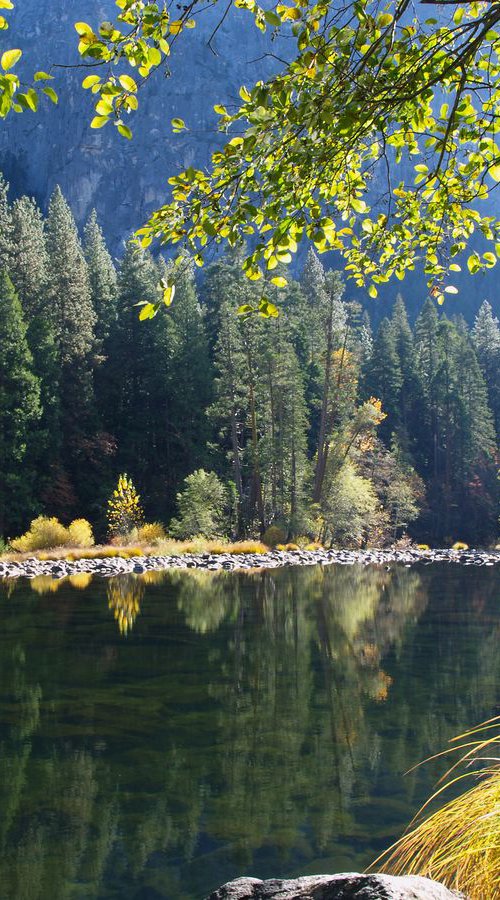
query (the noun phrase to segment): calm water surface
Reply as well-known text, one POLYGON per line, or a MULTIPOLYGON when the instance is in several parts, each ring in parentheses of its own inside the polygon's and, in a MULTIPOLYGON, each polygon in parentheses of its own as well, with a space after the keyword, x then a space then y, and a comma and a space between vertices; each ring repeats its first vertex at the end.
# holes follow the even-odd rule
POLYGON ((402 831, 443 769, 440 761, 404 775, 412 765, 442 748, 452 735, 498 711, 500 611, 498 577, 494 569, 474 570, 436 564, 412 569, 301 568, 251 574, 179 572, 90 582, 85 575, 58 582, 45 578, 1 585, 0 679, 0 897, 4 900, 91 900, 95 898, 199 900, 218 884, 244 873, 263 877, 362 869, 402 831))

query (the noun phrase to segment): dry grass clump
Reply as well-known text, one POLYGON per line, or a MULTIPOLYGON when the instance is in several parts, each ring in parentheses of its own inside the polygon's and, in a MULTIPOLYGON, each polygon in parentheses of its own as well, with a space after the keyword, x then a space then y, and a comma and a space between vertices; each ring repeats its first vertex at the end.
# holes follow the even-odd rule
POLYGON ((470 900, 490 900, 500 897, 500 759, 494 754, 500 744, 500 717, 496 717, 453 740, 454 746, 447 753, 457 750, 465 751, 448 772, 433 795, 418 814, 415 826, 387 851, 384 870, 396 874, 419 874, 443 883, 451 889, 462 891, 470 900), (437 799, 448 788, 471 778, 477 779, 477 783, 455 799, 450 800, 440 809, 423 820, 419 819, 430 803, 437 799), (460 771, 465 767, 469 770, 474 766, 474 771, 460 771))

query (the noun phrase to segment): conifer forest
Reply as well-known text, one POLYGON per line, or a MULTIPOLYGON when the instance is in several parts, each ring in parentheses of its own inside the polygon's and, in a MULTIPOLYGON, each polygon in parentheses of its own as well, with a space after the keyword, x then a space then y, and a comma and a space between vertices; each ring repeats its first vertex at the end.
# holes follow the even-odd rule
POLYGON ((417 317, 410 321, 402 288, 375 328, 370 323, 370 308, 346 299, 342 273, 325 267, 312 248, 282 287, 277 267, 266 289, 272 314, 264 318, 247 313, 259 302, 263 288, 245 277, 237 249, 217 255, 201 272, 188 261, 176 275, 176 301, 152 320, 139 321, 140 304, 157 303, 158 284, 168 278, 172 264, 129 241, 118 260, 112 257, 94 212, 79 235, 71 210, 60 189, 55 189, 45 217, 29 196, 10 201, 4 180, 0 189, 0 459, 0 535, 7 539, 23 532, 36 515, 58 516, 63 523, 82 515, 90 520, 98 537, 106 538, 106 504, 120 473, 127 472, 137 486, 148 521, 158 521, 181 539, 205 530, 207 536, 241 538, 260 535, 276 525, 287 539, 303 534, 332 546, 388 545, 406 535, 433 545, 460 539, 477 546, 492 544, 498 531, 498 437, 500 426, 500 324, 486 298, 472 322, 454 314, 452 299, 440 307, 424 293, 417 317), (181 507, 188 491, 212 509, 206 526, 191 522, 181 507))

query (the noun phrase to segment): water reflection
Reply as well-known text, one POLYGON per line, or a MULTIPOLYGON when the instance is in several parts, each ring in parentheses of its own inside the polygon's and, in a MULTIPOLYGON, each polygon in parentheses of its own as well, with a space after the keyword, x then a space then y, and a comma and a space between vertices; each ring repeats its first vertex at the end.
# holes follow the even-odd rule
POLYGON ((123 576, 107 581, 57 583, 57 595, 32 584, 19 584, 8 598, 3 584, 0 656, 0 892, 3 900, 69 898, 201 898, 215 885, 244 872, 266 876, 364 867, 407 823, 440 771, 440 761, 405 778, 401 773, 442 746, 450 736, 493 712, 497 701, 499 613, 495 574, 435 566, 424 570, 311 568, 252 574, 181 572, 123 576))

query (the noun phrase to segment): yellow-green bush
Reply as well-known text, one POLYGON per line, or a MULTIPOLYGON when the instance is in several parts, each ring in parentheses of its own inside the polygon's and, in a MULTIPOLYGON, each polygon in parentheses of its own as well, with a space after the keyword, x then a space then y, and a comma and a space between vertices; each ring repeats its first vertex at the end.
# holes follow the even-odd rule
POLYGON ((270 525, 263 534, 262 539, 263 543, 270 547, 276 547, 277 544, 285 544, 286 540, 286 533, 282 527, 274 525, 270 525))
POLYGON ((40 516, 31 522, 30 528, 24 535, 11 541, 11 546, 13 550, 24 553, 44 549, 50 549, 67 545, 69 541, 69 531, 54 517, 50 518, 44 516, 40 516))
POLYGON ((138 528, 137 535, 137 540, 141 543, 152 544, 158 541, 167 539, 164 527, 160 522, 154 522, 152 523, 147 523, 138 528))
POLYGON ((458 541, 453 544, 452 549, 456 551, 467 550, 469 549, 469 547, 466 543, 459 541, 458 541))
POLYGON ((69 539, 68 543, 73 547, 84 548, 92 547, 95 542, 91 525, 86 519, 76 519, 70 523, 68 529, 69 539))

